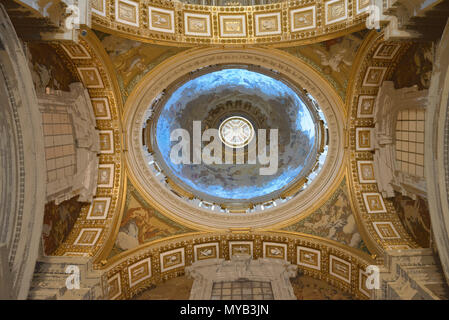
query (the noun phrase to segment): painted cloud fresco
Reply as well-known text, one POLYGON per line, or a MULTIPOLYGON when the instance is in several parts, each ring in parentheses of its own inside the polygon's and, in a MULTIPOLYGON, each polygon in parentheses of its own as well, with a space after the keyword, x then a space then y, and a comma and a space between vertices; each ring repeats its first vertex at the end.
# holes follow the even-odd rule
POLYGON ((280 81, 260 73, 241 69, 224 69, 200 76, 182 85, 170 96, 163 108, 158 119, 156 134, 157 145, 164 163, 180 182, 194 193, 198 193, 212 201, 229 199, 242 200, 266 196, 280 190, 306 172, 314 162, 317 156, 315 123, 309 109, 293 89, 280 81), (234 102, 238 100, 251 104, 255 110, 250 112, 249 118, 251 122, 251 112, 264 115, 264 124, 254 122, 254 129, 279 129, 279 157, 278 170, 274 175, 264 176, 259 174, 259 168, 268 165, 254 164, 224 165, 188 164, 174 164, 170 159, 170 151, 175 142, 170 142, 170 132, 181 127, 192 133, 192 121, 203 121, 207 115, 222 103, 234 102))

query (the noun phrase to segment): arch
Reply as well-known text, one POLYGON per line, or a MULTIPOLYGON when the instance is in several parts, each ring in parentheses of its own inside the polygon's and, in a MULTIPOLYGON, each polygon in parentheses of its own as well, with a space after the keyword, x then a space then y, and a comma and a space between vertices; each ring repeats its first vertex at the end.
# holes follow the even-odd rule
POLYGON ((372 292, 366 288, 366 267, 375 263, 368 255, 355 249, 343 245, 337 242, 306 234, 283 232, 272 232, 241 233, 208 233, 200 232, 163 239, 142 245, 112 258, 106 267, 104 276, 107 289, 105 296, 111 299, 129 299, 152 285, 184 274, 184 269, 198 259, 200 249, 215 248, 214 254, 208 257, 213 260, 218 258, 229 259, 234 246, 247 246, 253 259, 268 257, 267 245, 276 246, 284 255, 276 257, 296 265, 306 275, 323 280, 352 295, 358 299, 368 299, 372 296, 372 292))

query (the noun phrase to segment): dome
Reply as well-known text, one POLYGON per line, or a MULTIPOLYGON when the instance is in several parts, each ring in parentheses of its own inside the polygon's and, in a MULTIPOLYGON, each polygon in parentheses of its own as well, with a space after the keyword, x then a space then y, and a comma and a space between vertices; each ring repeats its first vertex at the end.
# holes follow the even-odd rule
POLYGON ((243 66, 221 66, 217 68, 206 68, 178 81, 165 91, 164 97, 154 106, 155 114, 150 124, 149 139, 155 160, 164 174, 180 187, 193 195, 197 198, 210 203, 228 206, 249 206, 278 198, 284 198, 285 191, 294 185, 300 183, 304 184, 320 158, 323 135, 320 130, 321 117, 313 100, 302 90, 291 85, 287 79, 280 79, 276 72, 260 68, 243 68, 243 66), (204 159, 206 155, 211 155, 216 160, 211 163, 204 159), (221 147, 209 152, 212 145, 221 147), (230 152, 231 156, 227 158, 226 152, 230 152))

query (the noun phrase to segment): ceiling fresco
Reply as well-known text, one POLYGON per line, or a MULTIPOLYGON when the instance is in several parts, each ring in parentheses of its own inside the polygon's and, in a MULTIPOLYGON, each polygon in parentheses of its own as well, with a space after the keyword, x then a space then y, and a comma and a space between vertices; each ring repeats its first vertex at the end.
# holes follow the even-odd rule
POLYGON ((124 209, 118 233, 116 237, 113 249, 109 254, 110 258, 120 253, 134 248, 145 243, 172 236, 192 232, 194 231, 169 219, 158 211, 145 201, 139 193, 128 180, 124 209))
MULTIPOLYGON (((91 202, 81 203, 76 196, 57 205, 46 199, 38 256, 50 264, 79 259, 87 268, 88 276, 101 277, 101 295, 109 299, 160 300, 188 300, 194 281, 188 277, 190 267, 243 254, 254 260, 273 259, 298 269, 298 274, 290 281, 297 300, 335 300, 376 299, 406 285, 402 280, 415 281, 429 265, 441 267, 431 254, 445 254, 438 242, 442 237, 435 231, 434 210, 429 185, 433 182, 431 153, 412 152, 418 139, 432 141, 429 128, 444 122, 435 118, 418 116, 428 112, 433 116, 440 65, 439 50, 445 45, 413 33, 408 22, 395 27, 392 20, 383 21, 380 29, 365 29, 373 8, 369 0, 299 0, 244 6, 229 2, 227 6, 211 6, 187 1, 147 0, 88 0, 87 17, 71 35, 58 33, 50 28, 38 39, 27 40, 19 35, 31 74, 26 80, 34 87, 40 113, 47 106, 57 109, 57 103, 45 101, 49 95, 62 96, 60 90, 69 92, 73 83, 79 83, 92 114, 91 130, 98 131, 99 146, 92 157, 99 162, 93 177, 91 202), (401 189, 388 179, 397 167, 384 164, 411 163, 416 154, 423 158, 420 168, 423 191, 410 182, 410 190, 401 189), (403 92, 418 92, 423 102, 417 115, 420 128, 415 130, 414 103, 388 104, 382 97, 392 84, 403 92), (185 138, 172 133, 180 129, 187 133, 188 163, 173 161, 174 149, 185 138), (372 265, 379 266, 383 282, 380 290, 372 291, 365 282, 372 265), (384 122, 396 117, 397 108, 411 116, 392 126, 388 136, 382 132, 384 122), (411 158, 399 154, 399 142, 410 147, 411 158), (220 139, 227 147, 234 143, 230 163, 220 139), (209 157, 222 160, 219 164, 203 161, 209 150, 209 157), (218 136, 204 137, 207 129, 217 129, 218 136), (263 147, 266 160, 261 163, 257 153, 263 147), (236 153, 241 147, 243 156, 238 164, 236 153), (272 165, 275 169, 266 175, 261 172, 272 165), (399 139, 394 130, 409 138, 399 139), (418 265, 408 269, 408 261, 418 265), (253 151, 256 163, 249 161, 253 151), (201 123, 198 136, 196 122, 201 123), (259 144, 262 135, 268 139, 259 144)), ((384 17, 399 19, 399 11, 384 5, 384 17)), ((38 279, 40 270, 34 270, 32 285, 47 290, 38 279)), ((440 270, 434 273, 443 277, 448 274, 440 270)), ((434 143, 424 147, 434 152, 434 143)))
MULTIPOLYGON (((108 34, 95 30, 96 34, 102 43, 111 60, 113 66, 117 73, 117 77, 122 95, 123 99, 125 100, 142 77, 150 71, 157 65, 169 58, 179 53, 188 49, 188 47, 179 47, 150 44, 132 40, 113 35, 108 34)), ((355 57, 364 39, 370 31, 363 30, 348 35, 315 44, 282 48, 280 49, 306 62, 320 73, 335 89, 344 101, 346 97, 346 91, 355 57)))
POLYGON ((396 69, 392 75, 391 79, 394 83, 396 89, 406 88, 414 86, 417 86, 419 90, 429 89, 431 76, 433 68, 434 54, 434 48, 432 42, 424 42, 420 43, 411 44, 398 63, 396 69))
POLYGON ((363 30, 345 36, 326 41, 310 45, 290 47, 281 49, 289 53, 306 62, 323 76, 334 88, 344 102, 346 98, 346 93, 356 55, 362 43, 369 32, 368 30, 363 30))
MULTIPOLYGON (((177 89, 168 99, 158 115, 155 142, 158 148, 157 157, 168 168, 165 172, 179 181, 195 194, 200 194, 202 198, 212 202, 216 201, 223 202, 230 200, 244 202, 267 196, 273 197, 292 182, 305 176, 315 163, 317 156, 317 121, 304 101, 298 94, 283 82, 260 73, 242 69, 223 69, 223 70, 205 74, 187 82, 177 89), (191 159, 188 164, 182 163, 176 164, 172 159, 171 149, 181 141, 171 141, 174 130, 181 128, 187 130, 193 138, 193 121, 202 121, 203 125, 209 113, 221 108, 223 104, 242 100, 242 104, 251 103, 254 110, 237 111, 217 116, 212 123, 212 128, 218 129, 218 125, 229 116, 245 116, 253 125, 256 132, 261 129, 266 129, 266 137, 272 129, 278 129, 278 143, 279 147, 276 168, 268 174, 260 174, 262 168, 266 168, 267 164, 257 161, 255 165, 246 160, 244 164, 208 164, 204 163, 194 164, 191 159), (258 115, 262 115, 263 121, 257 121, 258 115)), ((270 152, 272 142, 267 140, 267 152, 270 152)), ((203 150, 210 142, 203 142, 203 150)), ((258 135, 253 141, 260 140, 258 135)), ((191 146, 195 142, 189 141, 191 146)))
POLYGON ((34 42, 28 42, 27 46, 29 53, 30 68, 35 86, 39 90, 45 90, 46 87, 55 90, 70 91, 69 84, 80 81, 69 66, 71 64, 67 58, 56 53, 55 46, 46 43, 34 42))
POLYGON ((168 46, 164 46, 144 43, 103 33, 100 31, 95 31, 103 46, 109 56, 116 74, 123 100, 124 102, 135 86, 144 75, 150 71, 157 65, 174 55, 185 50, 187 48, 168 46))

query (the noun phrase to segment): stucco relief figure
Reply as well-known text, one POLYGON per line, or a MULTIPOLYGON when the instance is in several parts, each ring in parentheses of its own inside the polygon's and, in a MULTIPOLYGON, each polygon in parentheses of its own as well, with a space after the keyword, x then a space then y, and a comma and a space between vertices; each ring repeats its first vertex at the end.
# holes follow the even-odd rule
POLYGON ((362 171, 362 176, 364 177, 371 178, 373 175, 372 167, 368 167, 364 166, 363 168, 362 166, 363 173, 362 171))
POLYGON ((371 110, 372 104, 373 103, 367 100, 363 102, 362 107, 363 111, 367 112, 367 111, 371 110))
POLYGON ((97 76, 95 72, 90 70, 87 70, 84 75, 88 77, 89 83, 94 83, 98 82, 97 76))
POLYGON ((238 254, 248 254, 249 252, 248 253, 248 249, 247 247, 239 246, 235 246, 234 248, 233 246, 233 251, 238 254))
POLYGON ((100 183, 105 184, 109 182, 109 172, 105 170, 101 170, 100 173, 100 178, 99 176, 100 183))
POLYGON ((271 19, 269 20, 264 20, 262 23, 262 30, 271 30, 275 29, 275 20, 271 19))
POLYGON ((345 266, 338 264, 334 264, 335 269, 336 269, 345 275, 349 274, 348 273, 348 269, 345 266))
POLYGON ((375 83, 378 82, 381 75, 382 75, 382 71, 378 70, 373 70, 369 75, 368 83, 369 82, 375 83))
POLYGON ((124 251, 134 248, 144 243, 170 236, 187 232, 191 232, 192 230, 180 225, 169 219, 152 207, 136 193, 132 184, 128 184, 127 189, 127 197, 122 219, 113 249, 112 256, 124 251))
POLYGON ((37 90, 43 92, 44 90, 50 82, 51 78, 51 71, 48 70, 45 66, 38 63, 34 64, 34 68, 30 68, 34 84, 35 84, 37 90))
POLYGON ((153 14, 153 21, 152 19, 153 24, 160 25, 165 25, 167 23, 167 19, 158 14, 153 14))
POLYGON ((346 49, 342 48, 337 49, 339 50, 334 50, 334 52, 329 52, 327 53, 316 49, 315 52, 321 58, 321 62, 322 66, 328 66, 335 72, 340 72, 340 65, 343 63, 349 66, 353 63, 349 60, 345 60, 346 49))
POLYGON ((135 11, 134 7, 119 6, 119 14, 121 18, 133 22, 131 21, 135 21, 135 11))
POLYGON ((167 256, 167 260, 170 264, 174 264, 178 263, 179 257, 176 255, 172 255, 168 257, 167 256))
POLYGON ((102 42, 105 46, 105 48, 110 55, 113 64, 125 84, 129 83, 136 74, 142 72, 146 68, 146 64, 150 61, 145 57, 143 46, 141 43, 129 40, 122 40, 111 36, 103 38, 102 42))
MULTIPOLYGON (((129 94, 139 78, 154 67, 157 63, 182 50, 181 48, 167 47, 155 45, 150 45, 127 39, 122 39, 116 36, 108 35, 101 39, 102 43, 110 57, 117 74, 120 87, 125 95, 129 94)), ((156 15, 154 13, 152 23, 159 22, 161 26, 168 23, 170 22, 160 14, 160 19, 154 20, 156 15)))

